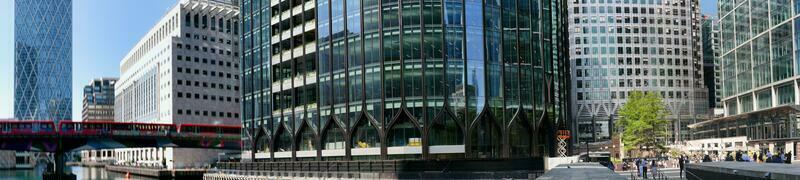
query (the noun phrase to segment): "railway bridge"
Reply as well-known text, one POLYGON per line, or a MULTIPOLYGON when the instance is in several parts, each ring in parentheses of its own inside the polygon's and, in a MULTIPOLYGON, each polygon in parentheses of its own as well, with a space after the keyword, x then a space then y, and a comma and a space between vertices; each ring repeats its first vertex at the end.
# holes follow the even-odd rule
POLYGON ((239 150, 242 146, 239 126, 194 124, 166 124, 144 123, 110 122, 78 122, 64 121, 56 123, 52 121, 31 121, 0 121, 0 150, 48 152, 54 153, 55 161, 55 169, 52 176, 59 180, 66 177, 64 171, 65 161, 63 157, 65 152, 84 150, 99 149, 149 147, 201 148, 239 150))

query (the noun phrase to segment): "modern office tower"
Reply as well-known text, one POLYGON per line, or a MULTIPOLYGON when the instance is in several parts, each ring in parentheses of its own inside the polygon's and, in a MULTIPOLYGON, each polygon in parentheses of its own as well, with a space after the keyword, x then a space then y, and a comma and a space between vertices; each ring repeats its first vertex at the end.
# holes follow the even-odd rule
POLYGON ((703 47, 703 67, 704 81, 705 85, 708 90, 708 106, 713 113, 714 117, 722 116, 721 90, 722 84, 721 80, 720 53, 719 24, 717 18, 711 16, 703 15, 702 20, 701 34, 703 47))
POLYGON ((650 91, 659 92, 671 114, 668 118, 672 121, 669 131, 671 135, 664 140, 670 143, 688 138, 687 125, 706 118, 707 104, 707 92, 703 80, 700 33, 699 9, 697 0, 574 0, 569 2, 570 60, 572 68, 572 114, 577 123, 576 140, 580 142, 596 142, 610 139, 610 132, 613 128, 613 121, 618 118, 616 113, 624 104, 632 91, 650 91))
MULTIPOLYGON (((238 20, 239 9, 236 1, 220 0, 181 0, 170 10, 159 21, 131 50, 122 60, 120 66, 120 78, 115 87, 115 122, 135 122, 146 123, 240 125, 239 59, 238 20)), ((211 162, 217 157, 216 150, 154 148, 132 149, 133 154, 148 155, 134 157, 114 156, 130 161, 165 161, 168 168, 180 168, 191 167, 200 164, 194 162, 211 162)), ((125 150, 118 150, 117 154, 126 154, 125 150)))
POLYGON ((118 78, 100 78, 90 81, 84 88, 82 117, 84 122, 97 121, 114 121, 114 90, 115 84, 118 78))
POLYGON ((245 149, 241 158, 265 161, 420 159, 449 159, 554 156, 556 125, 568 122, 568 68, 566 56, 566 1, 467 1, 445 0, 388 1, 368 0, 361 1, 321 0, 313 1, 243 0, 240 5, 242 10, 243 118, 245 149))
POLYGON ((800 34, 800 21, 795 17, 800 10, 788 0, 753 0, 749 1, 719 0, 719 19, 721 39, 722 81, 722 100, 724 111, 724 117, 692 125, 695 139, 710 138, 723 138, 737 136, 746 136, 750 147, 768 148, 775 151, 796 152, 796 145, 799 138, 797 120, 799 99, 798 80, 798 46, 800 34))
POLYGON ((15 0, 14 33, 15 50, 14 69, 14 115, 17 120, 51 120, 55 121, 72 119, 72 17, 72 0, 50 1, 26 0, 15 0))

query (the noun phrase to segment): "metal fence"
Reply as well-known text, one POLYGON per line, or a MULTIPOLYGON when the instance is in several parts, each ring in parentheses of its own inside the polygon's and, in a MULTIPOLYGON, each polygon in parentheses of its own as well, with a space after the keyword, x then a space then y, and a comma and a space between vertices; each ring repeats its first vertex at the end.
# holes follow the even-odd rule
POLYGON ((392 177, 401 178, 405 177, 412 178, 420 178, 424 177, 435 178, 459 177, 466 178, 485 178, 490 179, 507 177, 512 178, 522 178, 526 179, 540 177, 544 172, 542 159, 497 159, 495 160, 388 160, 366 161, 299 161, 277 162, 220 162, 215 164, 215 168, 211 169, 210 173, 235 175, 240 176, 322 177, 337 177, 350 178, 369 177, 373 176, 383 178, 392 177))

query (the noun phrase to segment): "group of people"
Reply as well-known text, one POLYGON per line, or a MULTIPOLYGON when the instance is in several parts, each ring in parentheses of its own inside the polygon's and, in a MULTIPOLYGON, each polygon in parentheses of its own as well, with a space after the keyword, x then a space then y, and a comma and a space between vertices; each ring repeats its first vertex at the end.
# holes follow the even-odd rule
POLYGON ((782 163, 791 164, 792 156, 790 152, 785 153, 781 152, 774 154, 769 151, 755 152, 751 153, 739 151, 736 151, 734 156, 730 154, 732 153, 728 152, 725 158, 725 161, 753 162, 776 163, 782 163))
MULTIPOLYGON (((623 165, 623 170, 631 170, 632 168, 636 168, 637 176, 646 179, 650 177, 656 178, 659 172, 659 168, 666 166, 670 166, 668 162, 674 163, 677 162, 677 165, 680 169, 682 176, 684 168, 684 164, 688 163, 688 156, 681 156, 677 159, 665 160, 660 160, 656 158, 646 159, 648 158, 638 158, 631 161, 626 161, 623 165)), ((674 167, 674 164, 671 166, 674 167)))
POLYGON ((654 177, 658 173, 658 169, 659 165, 658 164, 657 159, 652 159, 648 161, 648 159, 643 158, 639 158, 635 160, 634 161, 634 165, 635 165, 638 172, 637 176, 646 179, 648 178, 648 169, 652 177, 654 177))

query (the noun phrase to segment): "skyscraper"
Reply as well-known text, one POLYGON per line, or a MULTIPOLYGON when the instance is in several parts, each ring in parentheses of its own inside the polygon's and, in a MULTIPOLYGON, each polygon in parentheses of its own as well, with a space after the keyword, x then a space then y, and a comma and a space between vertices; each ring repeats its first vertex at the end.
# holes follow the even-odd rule
POLYGON ((702 55, 703 59, 703 65, 704 83, 708 90, 708 107, 714 110, 714 115, 717 116, 717 115, 721 116, 722 111, 721 110, 722 106, 721 99, 722 90, 721 73, 721 63, 719 59, 720 55, 719 23, 716 17, 704 15, 702 17, 702 41, 703 51, 702 55))
POLYGON ((14 26, 15 36, 14 85, 14 113, 15 119, 24 120, 68 120, 72 118, 71 111, 72 101, 71 97, 72 75, 72 0, 49 1, 27 0, 15 0, 15 19, 14 26))
POLYGON ((631 90, 660 92, 671 115, 667 118, 672 120, 669 137, 665 137, 667 142, 680 141, 688 137, 687 125, 705 118, 707 110, 707 92, 703 81, 698 0, 678 0, 674 1, 662 0, 575 0, 569 2, 570 42, 570 55, 572 70, 572 86, 573 118, 577 121, 576 134, 579 142, 590 142, 608 140, 616 113, 626 102, 631 90))
POLYGON ((557 124, 564 124, 568 116, 568 66, 566 56, 566 1, 427 1, 380 1, 376 0, 350 1, 337 0, 289 1, 243 0, 241 4, 243 81, 243 123, 246 148, 242 157, 271 161, 410 159, 447 159, 551 156, 555 154, 554 135, 557 124))

